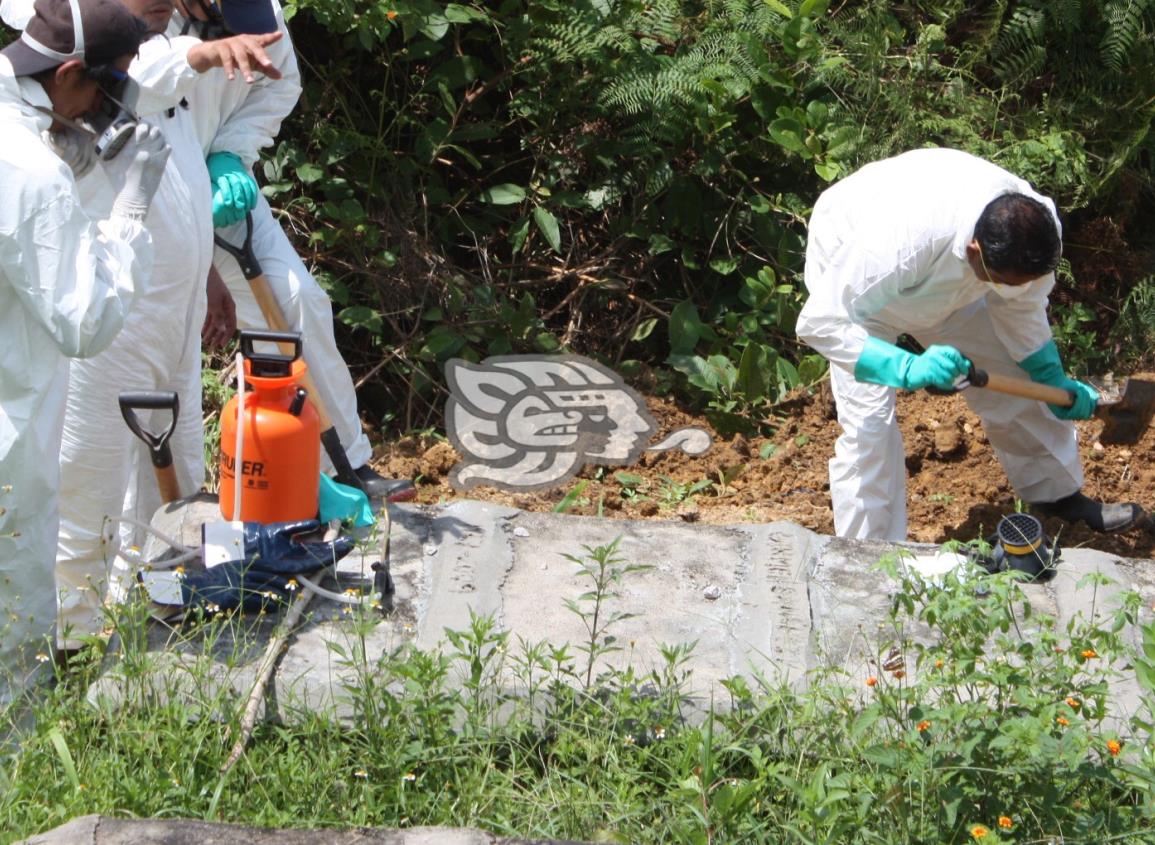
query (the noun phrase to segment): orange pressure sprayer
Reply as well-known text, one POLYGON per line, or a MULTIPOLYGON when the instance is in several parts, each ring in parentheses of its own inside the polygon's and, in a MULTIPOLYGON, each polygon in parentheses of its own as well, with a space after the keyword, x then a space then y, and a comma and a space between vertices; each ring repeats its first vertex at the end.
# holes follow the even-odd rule
MULTIPOLYGON (((320 466, 318 414, 299 383, 307 367, 301 356, 300 333, 257 331, 243 331, 240 336, 246 383, 241 424, 242 456, 240 471, 241 520, 265 523, 315 518, 317 514, 320 466), (277 342, 280 353, 255 352, 253 342, 277 342)), ((237 399, 234 395, 223 409, 221 419, 220 507, 225 519, 233 520, 236 486, 237 399)))

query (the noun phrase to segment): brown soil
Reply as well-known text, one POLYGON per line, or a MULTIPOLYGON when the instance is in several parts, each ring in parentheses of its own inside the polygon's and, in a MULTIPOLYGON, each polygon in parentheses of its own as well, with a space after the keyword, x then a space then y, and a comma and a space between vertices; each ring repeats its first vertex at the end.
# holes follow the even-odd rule
MULTIPOLYGON (((530 511, 554 511, 577 483, 585 486, 565 510, 569 513, 633 519, 679 519, 689 522, 724 523, 790 521, 824 534, 833 534, 826 465, 840 431, 826 382, 816 392, 793 395, 781 408, 785 421, 772 438, 717 439, 708 454, 694 458, 679 452, 645 454, 634 467, 587 468, 562 489, 536 493, 509 493, 482 486, 464 495, 454 492, 446 477, 459 458, 451 445, 442 440, 407 437, 383 447, 375 464, 386 476, 418 478, 421 503, 434 503, 466 498, 497 502, 530 511), (702 481, 704 488, 690 495, 685 491, 702 481)), ((952 539, 968 541, 991 533, 1002 516, 1016 509, 1013 493, 985 437, 979 420, 958 396, 940 397, 921 393, 899 393, 898 408, 906 449, 909 539, 937 543, 952 539)), ((1148 430, 1139 442, 1130 446, 1105 446, 1097 442, 1101 422, 1078 422, 1086 494, 1107 501, 1136 501, 1149 511, 1155 509, 1155 431, 1148 430)), ((1087 547, 1127 557, 1155 558, 1155 524, 1148 522, 1121 534, 1099 535, 1083 526, 1045 520, 1046 531, 1065 547, 1087 547)), ((649 398, 648 408, 661 427, 658 437, 687 424, 710 428, 704 420, 692 417, 663 399, 649 398)))

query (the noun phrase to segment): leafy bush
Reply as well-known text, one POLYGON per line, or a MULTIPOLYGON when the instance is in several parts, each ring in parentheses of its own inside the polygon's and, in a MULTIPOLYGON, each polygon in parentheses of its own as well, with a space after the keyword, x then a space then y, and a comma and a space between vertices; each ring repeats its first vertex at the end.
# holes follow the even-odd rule
MULTIPOLYGON (((654 392, 671 392, 710 415, 725 432, 771 424, 773 406, 789 389, 816 379, 824 365, 797 345, 792 328, 804 294, 800 276, 808 209, 825 185, 872 159, 926 144, 954 145, 995 161, 1033 181, 1067 210, 1069 233, 1086 220, 1117 214, 1136 231, 1151 209, 1150 124, 1153 115, 1151 3, 1086 2, 886 3, 869 0, 828 8, 825 0, 505 0, 493 4, 411 0, 363 5, 344 0, 299 0, 286 6, 305 68, 306 95, 286 139, 264 165, 266 187, 311 253, 350 333, 343 342, 355 365, 370 375, 362 400, 403 429, 437 424, 444 396, 439 366, 452 355, 473 360, 500 353, 570 350, 600 358, 654 392)), ((1108 334, 1109 318, 1098 302, 1124 300, 1134 276, 1103 283, 1063 285, 1062 292, 1094 315, 1067 326, 1070 353, 1090 355, 1108 334)), ((1103 363, 1090 357, 1072 362, 1089 370, 1103 363)))

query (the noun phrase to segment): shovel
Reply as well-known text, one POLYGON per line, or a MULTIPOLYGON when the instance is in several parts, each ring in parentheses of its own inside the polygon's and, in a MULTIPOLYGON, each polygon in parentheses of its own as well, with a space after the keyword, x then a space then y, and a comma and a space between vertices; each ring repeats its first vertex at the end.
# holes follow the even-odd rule
MULTIPOLYGON (((1103 420, 1104 426, 1098 441, 1105 444, 1132 444, 1139 440, 1150 424, 1155 407, 1155 384, 1137 379, 1127 379, 1122 392, 1103 388, 1094 413, 1095 418, 1103 420)), ((1072 407, 1076 398, 1068 391, 1061 388, 984 371, 973 367, 967 378, 971 385, 1000 393, 1036 400, 1061 407, 1072 407)))
MULTIPOLYGON (((251 214, 245 214, 246 234, 243 244, 239 246, 230 243, 218 235, 214 235, 215 243, 235 258, 252 291, 269 329, 276 332, 287 332, 292 331, 252 249, 253 224, 251 214)), ((338 482, 364 492, 364 485, 353 470, 322 396, 316 386, 310 373, 306 372, 300 381, 318 413, 321 431, 320 440, 335 470, 335 477, 338 482)), ((291 346, 281 346, 284 353, 291 354, 291 346)))
POLYGON ((180 498, 180 494, 169 443, 176 426, 179 414, 178 394, 171 391, 120 392, 118 399, 123 418, 135 435, 148 445, 162 501, 167 504, 180 498), (136 410, 169 410, 171 414, 171 423, 161 434, 157 435, 143 429, 136 415, 136 410))

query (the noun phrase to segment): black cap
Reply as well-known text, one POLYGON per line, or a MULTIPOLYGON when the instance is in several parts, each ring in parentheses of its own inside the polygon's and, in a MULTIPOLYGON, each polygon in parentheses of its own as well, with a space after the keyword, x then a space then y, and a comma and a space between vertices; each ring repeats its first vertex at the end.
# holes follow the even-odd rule
POLYGON ((237 34, 262 34, 275 32, 279 29, 271 0, 219 0, 219 8, 226 24, 231 32, 237 34))
POLYGON ((135 55, 148 30, 145 23, 134 16, 117 0, 36 0, 33 15, 19 39, 0 51, 12 64, 16 76, 27 76, 51 69, 71 60, 80 60, 87 66, 106 64, 127 55, 135 55))

